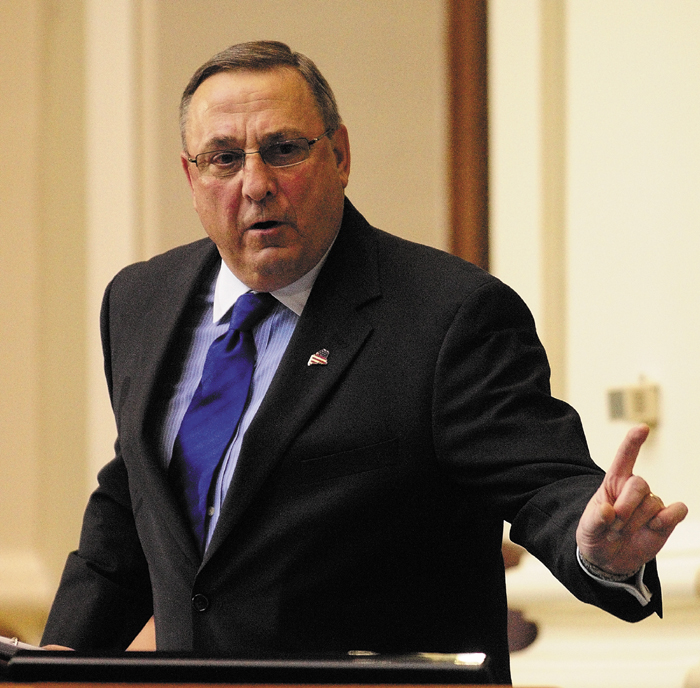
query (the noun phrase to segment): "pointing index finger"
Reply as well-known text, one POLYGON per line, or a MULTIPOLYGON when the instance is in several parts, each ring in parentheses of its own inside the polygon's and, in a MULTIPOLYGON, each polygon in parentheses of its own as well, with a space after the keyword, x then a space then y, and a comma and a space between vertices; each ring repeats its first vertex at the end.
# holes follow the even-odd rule
POLYGON ((619 448, 607 474, 608 478, 612 480, 625 480, 633 475, 633 471, 641 446, 647 438, 649 434, 649 427, 645 425, 639 425, 629 430, 619 448))

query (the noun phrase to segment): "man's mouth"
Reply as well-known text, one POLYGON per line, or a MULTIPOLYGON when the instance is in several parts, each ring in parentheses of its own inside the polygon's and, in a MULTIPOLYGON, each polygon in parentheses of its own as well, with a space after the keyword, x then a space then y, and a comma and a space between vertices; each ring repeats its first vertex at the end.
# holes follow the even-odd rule
POLYGON ((270 220, 268 221, 264 221, 255 223, 250 227, 255 230, 265 230, 273 228, 281 224, 277 221, 270 220))

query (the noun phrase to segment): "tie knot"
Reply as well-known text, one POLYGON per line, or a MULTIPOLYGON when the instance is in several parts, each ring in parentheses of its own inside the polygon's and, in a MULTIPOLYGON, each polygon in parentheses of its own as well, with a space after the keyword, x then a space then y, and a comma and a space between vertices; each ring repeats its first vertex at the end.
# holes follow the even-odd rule
POLYGON ((241 331, 250 331, 268 314, 274 305, 275 299, 268 293, 246 293, 239 297, 234 305, 229 329, 241 331))

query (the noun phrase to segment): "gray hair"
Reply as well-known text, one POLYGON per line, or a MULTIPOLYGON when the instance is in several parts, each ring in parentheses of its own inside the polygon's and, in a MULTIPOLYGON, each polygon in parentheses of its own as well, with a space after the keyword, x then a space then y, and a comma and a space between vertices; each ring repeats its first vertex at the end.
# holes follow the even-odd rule
POLYGON ((195 72, 183 93, 180 104, 180 126, 183 149, 186 149, 185 136, 190 102, 197 88, 208 78, 220 72, 245 70, 258 71, 266 71, 282 67, 289 67, 299 72, 308 84, 315 100, 327 131, 332 134, 339 128, 342 122, 331 87, 313 62, 303 54, 291 50, 286 44, 275 41, 257 41, 233 45, 217 54, 205 63, 195 72))

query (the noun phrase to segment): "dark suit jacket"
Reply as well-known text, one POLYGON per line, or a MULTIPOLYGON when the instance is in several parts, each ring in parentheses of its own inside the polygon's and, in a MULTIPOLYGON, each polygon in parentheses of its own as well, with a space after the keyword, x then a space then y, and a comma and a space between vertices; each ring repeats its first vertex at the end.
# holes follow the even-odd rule
POLYGON ((43 640, 85 649, 124 648, 153 612, 159 649, 227 655, 250 652, 364 650, 392 652, 485 650, 492 656, 499 680, 509 680, 505 589, 501 545, 503 519, 512 522, 511 537, 544 561, 575 595, 631 621, 661 610, 654 565, 648 567, 647 581, 655 588, 654 602, 644 609, 626 592, 609 591, 588 578, 575 562, 575 526, 586 502, 601 482, 602 471, 590 460, 578 416, 569 406, 549 396, 548 365, 529 311, 515 293, 492 276, 459 259, 375 230, 347 202, 341 232, 320 274, 266 398, 246 436, 235 475, 209 550, 201 561, 156 452, 157 430, 183 348, 181 330, 187 323, 191 303, 215 270, 219 254, 207 239, 122 270, 106 291, 102 320, 106 373, 118 428, 115 458, 102 470, 87 509, 79 550, 70 555, 43 640), (323 347, 329 351, 328 365, 307 366, 309 357, 323 347))

